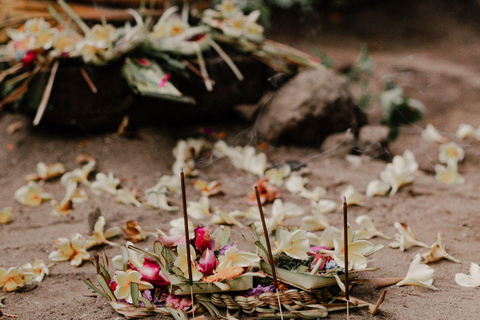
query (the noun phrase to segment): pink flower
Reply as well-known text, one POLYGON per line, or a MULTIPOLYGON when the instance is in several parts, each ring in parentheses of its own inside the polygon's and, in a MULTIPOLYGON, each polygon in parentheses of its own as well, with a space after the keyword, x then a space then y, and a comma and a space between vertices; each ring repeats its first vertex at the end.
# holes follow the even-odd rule
POLYGON ((197 265, 197 268, 204 276, 211 275, 218 264, 218 261, 215 255, 214 251, 210 250, 211 249, 206 249, 199 261, 197 265))
POLYGON ((185 297, 170 295, 168 295, 166 301, 166 305, 175 309, 187 310, 191 307, 192 303, 190 299, 185 297))
POLYGON ((145 258, 143 266, 140 269, 136 270, 142 274, 141 280, 148 282, 155 286, 162 287, 168 286, 171 283, 161 270, 161 266, 155 261, 148 258, 145 258))
POLYGON ((210 235, 210 229, 207 227, 198 226, 195 230, 195 246, 200 253, 202 253, 207 249, 214 250, 215 248, 215 241, 210 235))
POLYGON ((185 241, 185 237, 182 235, 173 235, 171 236, 160 236, 158 237, 158 241, 165 246, 169 248, 175 247, 179 245, 178 244, 183 242, 185 241))

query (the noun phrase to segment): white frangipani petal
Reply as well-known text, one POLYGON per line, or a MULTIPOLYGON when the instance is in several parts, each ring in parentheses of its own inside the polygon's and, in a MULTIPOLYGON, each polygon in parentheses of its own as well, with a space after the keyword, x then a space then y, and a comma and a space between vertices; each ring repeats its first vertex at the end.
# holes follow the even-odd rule
POLYGON ((96 176, 96 181, 92 182, 90 186, 91 189, 94 194, 99 195, 103 193, 112 194, 110 195, 115 195, 117 191, 117 186, 119 185, 120 181, 120 180, 114 177, 113 173, 110 173, 107 175, 103 173, 98 173, 96 176))
POLYGON ((413 182, 415 174, 418 169, 418 164, 415 160, 414 154, 410 150, 406 150, 402 156, 398 155, 393 158, 392 163, 387 164, 385 169, 380 175, 381 180, 391 186, 390 196, 395 195, 398 189, 413 182))
POLYGON ((312 246, 321 247, 334 248, 334 239, 340 237, 342 233, 339 229, 333 226, 330 226, 323 231, 320 237, 311 232, 307 232, 307 237, 309 240, 312 246))
POLYGON ((126 188, 122 188, 122 189, 117 190, 117 192, 115 200, 120 203, 128 205, 133 205, 137 207, 141 207, 141 203, 137 200, 136 191, 136 189, 134 189, 130 190, 126 188))
POLYGON ((291 232, 284 230, 280 230, 280 242, 278 246, 274 252, 274 254, 284 253, 291 257, 295 259, 303 260, 309 258, 308 254, 310 251, 310 245, 309 241, 307 237, 307 231, 300 229, 291 232))
POLYGON ((430 250, 422 255, 422 261, 427 264, 431 262, 439 261, 439 260, 443 259, 447 259, 456 263, 461 263, 461 261, 455 258, 446 252, 446 248, 445 245, 442 240, 441 234, 439 231, 437 234, 437 241, 433 244, 430 246, 430 250))
POLYGON ((290 175, 291 171, 291 169, 289 165, 283 165, 280 169, 274 168, 268 169, 265 173, 265 177, 267 177, 269 183, 272 185, 279 187, 283 186, 284 179, 290 175))
POLYGON ((433 143, 435 142, 440 143, 444 143, 448 141, 445 137, 443 137, 440 133, 432 124, 428 124, 425 129, 424 131, 423 129, 421 136, 423 140, 429 143, 433 143))
POLYGON ((446 167, 440 164, 436 164, 435 166, 435 170, 436 174, 435 176, 436 180, 447 184, 448 184, 458 185, 466 183, 464 177, 458 172, 458 168, 455 164, 454 166, 450 165, 446 167))
POLYGON ((434 270, 425 264, 421 263, 421 255, 417 254, 411 264, 407 273, 407 274, 403 280, 397 283, 397 286, 412 286, 425 287, 434 290, 438 290, 433 284, 433 276, 434 270))
POLYGON ((395 222, 394 226, 397 230, 395 237, 396 241, 389 244, 390 248, 399 248, 402 252, 412 247, 417 246, 428 248, 430 247, 424 243, 417 240, 414 236, 410 228, 406 224, 395 222))
POLYGON ((463 123, 464 124, 460 124, 460 125, 456 132, 456 136, 459 140, 463 140, 468 138, 472 138, 474 136, 475 132, 475 130, 473 126, 472 125, 463 123))
POLYGON ((463 148, 454 142, 451 142, 440 145, 440 149, 439 154, 439 158, 438 158, 440 163, 446 164, 452 167, 456 167, 460 161, 461 162, 464 158, 464 154, 465 155, 463 148))
POLYGON ((53 198, 51 194, 45 193, 42 192, 42 183, 37 183, 33 181, 29 181, 26 186, 21 187, 15 192, 14 196, 15 200, 24 205, 29 206, 38 206, 44 201, 49 200, 53 198))
POLYGON ((458 285, 465 287, 480 287, 480 266, 477 264, 472 262, 470 266, 470 275, 465 274, 461 273, 457 273, 455 276, 455 280, 458 285))
POLYGON ((300 196, 303 198, 309 199, 311 200, 318 201, 326 196, 326 189, 322 187, 318 186, 313 189, 314 190, 309 190, 305 188, 300 192, 300 196))
POLYGON ((374 224, 372 219, 368 216, 366 215, 362 215, 358 217, 357 217, 355 221, 360 227, 360 229, 355 232, 355 238, 357 239, 361 239, 368 240, 375 237, 381 237, 385 239, 390 240, 391 238, 383 233, 377 230, 377 229, 374 224))
POLYGON ((347 204, 348 206, 352 206, 356 205, 359 206, 363 206, 363 198, 360 194, 356 192, 355 188, 351 185, 349 185, 342 191, 341 195, 341 199, 342 203, 345 197, 346 198, 347 204))
POLYGON ((372 180, 367 186, 366 193, 367 197, 381 196, 385 196, 390 191, 391 187, 389 184, 383 181, 379 180, 372 180))
POLYGON ((211 215, 209 204, 209 200, 208 197, 201 197, 199 201, 198 202, 190 201, 188 203, 187 212, 188 210, 188 215, 192 218, 197 220, 201 220, 205 219, 211 215))
POLYGON ((308 183, 308 178, 305 178, 299 175, 294 175, 292 174, 285 183, 285 186, 288 191, 292 193, 298 193, 302 192, 305 188, 306 183, 308 183))

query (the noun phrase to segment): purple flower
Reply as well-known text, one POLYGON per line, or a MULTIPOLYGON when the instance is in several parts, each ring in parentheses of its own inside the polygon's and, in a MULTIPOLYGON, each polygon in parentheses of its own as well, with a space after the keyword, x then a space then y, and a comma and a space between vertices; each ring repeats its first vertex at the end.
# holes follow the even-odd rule
POLYGON ((246 292, 246 296, 258 296, 261 294, 269 292, 273 292, 275 291, 275 287, 273 285, 267 286, 258 285, 258 286, 246 292))
POLYGON ((219 250, 219 255, 224 255, 227 250, 231 248, 231 247, 235 245, 236 244, 228 244, 230 245, 226 245, 219 250))

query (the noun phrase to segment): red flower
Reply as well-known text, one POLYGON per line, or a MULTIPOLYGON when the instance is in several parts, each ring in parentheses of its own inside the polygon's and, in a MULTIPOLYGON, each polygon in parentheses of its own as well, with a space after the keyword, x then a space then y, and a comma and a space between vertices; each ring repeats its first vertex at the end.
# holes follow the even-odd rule
POLYGON ((213 250, 215 249, 215 240, 211 237, 210 233, 210 229, 207 227, 198 226, 195 230, 195 236, 194 243, 197 250, 201 253, 208 249, 213 250))
POLYGON ((22 59, 23 64, 26 65, 30 64, 31 63, 35 60, 37 53, 34 51, 30 51, 26 52, 22 59))

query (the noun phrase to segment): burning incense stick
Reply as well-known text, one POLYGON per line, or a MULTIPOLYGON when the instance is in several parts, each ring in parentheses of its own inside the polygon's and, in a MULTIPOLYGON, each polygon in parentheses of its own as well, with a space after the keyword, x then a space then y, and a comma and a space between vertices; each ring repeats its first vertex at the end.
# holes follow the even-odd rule
POLYGON ((347 319, 349 319, 349 280, 348 278, 349 274, 348 253, 348 227, 347 206, 347 201, 345 196, 344 199, 343 203, 344 233, 344 249, 345 271, 345 294, 347 306, 347 319))
POLYGON ((185 184, 185 180, 183 168, 181 170, 181 185, 182 195, 183 207, 184 219, 185 237, 185 241, 187 252, 188 273, 192 305, 193 314, 193 318, 195 318, 194 309, 193 285, 193 278, 192 273, 191 258, 189 238, 188 217, 187 210, 186 197, 185 184))
POLYGON ((257 184, 254 188, 255 189, 255 193, 258 206, 263 227, 268 253, 268 257, 269 263, 271 267, 273 280, 274 280, 274 285, 276 289, 277 296, 280 314, 282 320, 283 320, 282 306, 280 300, 278 288, 278 283, 273 256, 270 243, 268 229, 267 229, 264 215, 257 184))

